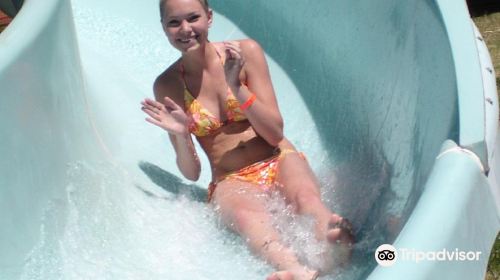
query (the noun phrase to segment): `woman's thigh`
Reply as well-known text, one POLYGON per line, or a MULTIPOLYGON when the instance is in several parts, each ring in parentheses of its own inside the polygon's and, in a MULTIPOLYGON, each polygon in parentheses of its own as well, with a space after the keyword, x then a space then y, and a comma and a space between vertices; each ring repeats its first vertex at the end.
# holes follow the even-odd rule
POLYGON ((217 184, 212 202, 216 210, 219 214, 223 222, 232 229, 238 232, 242 231, 241 227, 246 224, 247 217, 265 217, 270 216, 266 207, 269 197, 267 191, 261 186, 250 183, 232 179, 226 179, 217 184))
POLYGON ((306 158, 298 152, 294 152, 285 154, 278 164, 278 175, 277 180, 281 187, 279 188, 289 203, 295 204, 298 203, 298 198, 307 196, 308 198, 312 197, 320 199, 320 195, 319 182, 308 163, 306 158))

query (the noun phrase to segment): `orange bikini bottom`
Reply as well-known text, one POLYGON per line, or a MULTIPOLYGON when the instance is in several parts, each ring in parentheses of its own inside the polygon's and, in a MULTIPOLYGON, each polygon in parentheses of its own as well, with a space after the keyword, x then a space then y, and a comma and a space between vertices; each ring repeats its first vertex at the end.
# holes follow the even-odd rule
POLYGON ((277 149, 276 155, 264 160, 252 164, 241 169, 224 175, 209 184, 207 201, 210 202, 212 198, 218 183, 226 179, 233 179, 254 184, 260 187, 267 189, 275 185, 278 172, 278 167, 280 160, 284 158, 287 154, 294 153, 298 153, 301 158, 305 159, 305 155, 301 152, 290 149, 277 149))

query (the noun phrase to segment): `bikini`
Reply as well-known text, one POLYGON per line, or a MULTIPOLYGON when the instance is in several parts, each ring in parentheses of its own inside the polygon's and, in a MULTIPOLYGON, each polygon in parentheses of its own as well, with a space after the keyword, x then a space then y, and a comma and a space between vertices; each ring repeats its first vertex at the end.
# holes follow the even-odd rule
MULTIPOLYGON (((181 74, 184 85, 184 96, 185 110, 188 116, 188 128, 191 133, 198 137, 202 137, 210 135, 223 126, 233 122, 245 121, 247 119, 241 107, 242 107, 228 86, 225 107, 226 120, 222 121, 216 117, 209 111, 192 95, 187 86, 183 64, 180 64, 181 74)), ((218 183, 227 179, 233 179, 254 184, 266 190, 276 185, 276 181, 279 161, 286 155, 290 153, 298 153, 301 157, 305 159, 304 155, 292 149, 277 149, 272 157, 254 163, 241 169, 220 176, 209 184, 208 193, 208 203, 212 198, 218 183)), ((223 66, 225 62, 215 47, 215 50, 223 66)))

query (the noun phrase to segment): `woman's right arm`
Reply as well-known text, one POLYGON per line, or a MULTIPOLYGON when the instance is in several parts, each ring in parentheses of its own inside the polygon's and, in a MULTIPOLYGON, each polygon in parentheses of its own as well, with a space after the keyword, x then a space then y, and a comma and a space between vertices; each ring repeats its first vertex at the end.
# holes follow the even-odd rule
POLYGON ((172 144, 175 150, 177 156, 176 161, 178 167, 183 175, 188 179, 196 182, 199 178, 201 170, 201 165, 190 134, 184 135, 173 135, 169 133, 169 137, 172 144))
POLYGON ((159 77, 155 82, 154 87, 155 100, 145 99, 141 104, 143 105, 142 110, 150 116, 147 121, 165 130, 169 133, 169 138, 173 146, 176 153, 176 163, 182 174, 188 179, 194 181, 198 180, 201 170, 201 165, 190 134, 187 125, 187 116, 181 106, 180 106, 169 97, 169 93, 176 92, 176 89, 163 79, 159 77))

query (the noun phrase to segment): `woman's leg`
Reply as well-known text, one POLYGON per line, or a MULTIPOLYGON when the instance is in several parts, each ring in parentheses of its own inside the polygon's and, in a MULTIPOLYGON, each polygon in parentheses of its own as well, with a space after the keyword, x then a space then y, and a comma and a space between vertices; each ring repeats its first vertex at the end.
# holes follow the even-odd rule
POLYGON ((268 262, 279 270, 283 270, 268 277, 269 280, 310 280, 316 278, 316 272, 308 269, 300 263, 295 254, 291 249, 282 244, 280 234, 273 228, 271 217, 266 208, 266 194, 261 187, 249 183, 228 179, 218 183, 212 200, 223 221, 227 226, 241 235, 246 241, 252 252, 263 257, 268 262))
POLYGON ((331 212, 324 204, 321 199, 318 181, 306 160, 299 152, 288 152, 282 156, 278 166, 278 175, 277 179, 278 183, 282 185, 279 189, 282 193, 288 203, 292 205, 297 213, 303 215, 309 215, 315 218, 316 222, 316 236, 319 241, 328 241, 332 246, 333 254, 335 258, 329 261, 328 267, 320 269, 325 272, 333 269, 335 265, 342 265, 349 261, 351 248, 351 244, 355 241, 350 228, 350 223, 338 215, 331 212))

